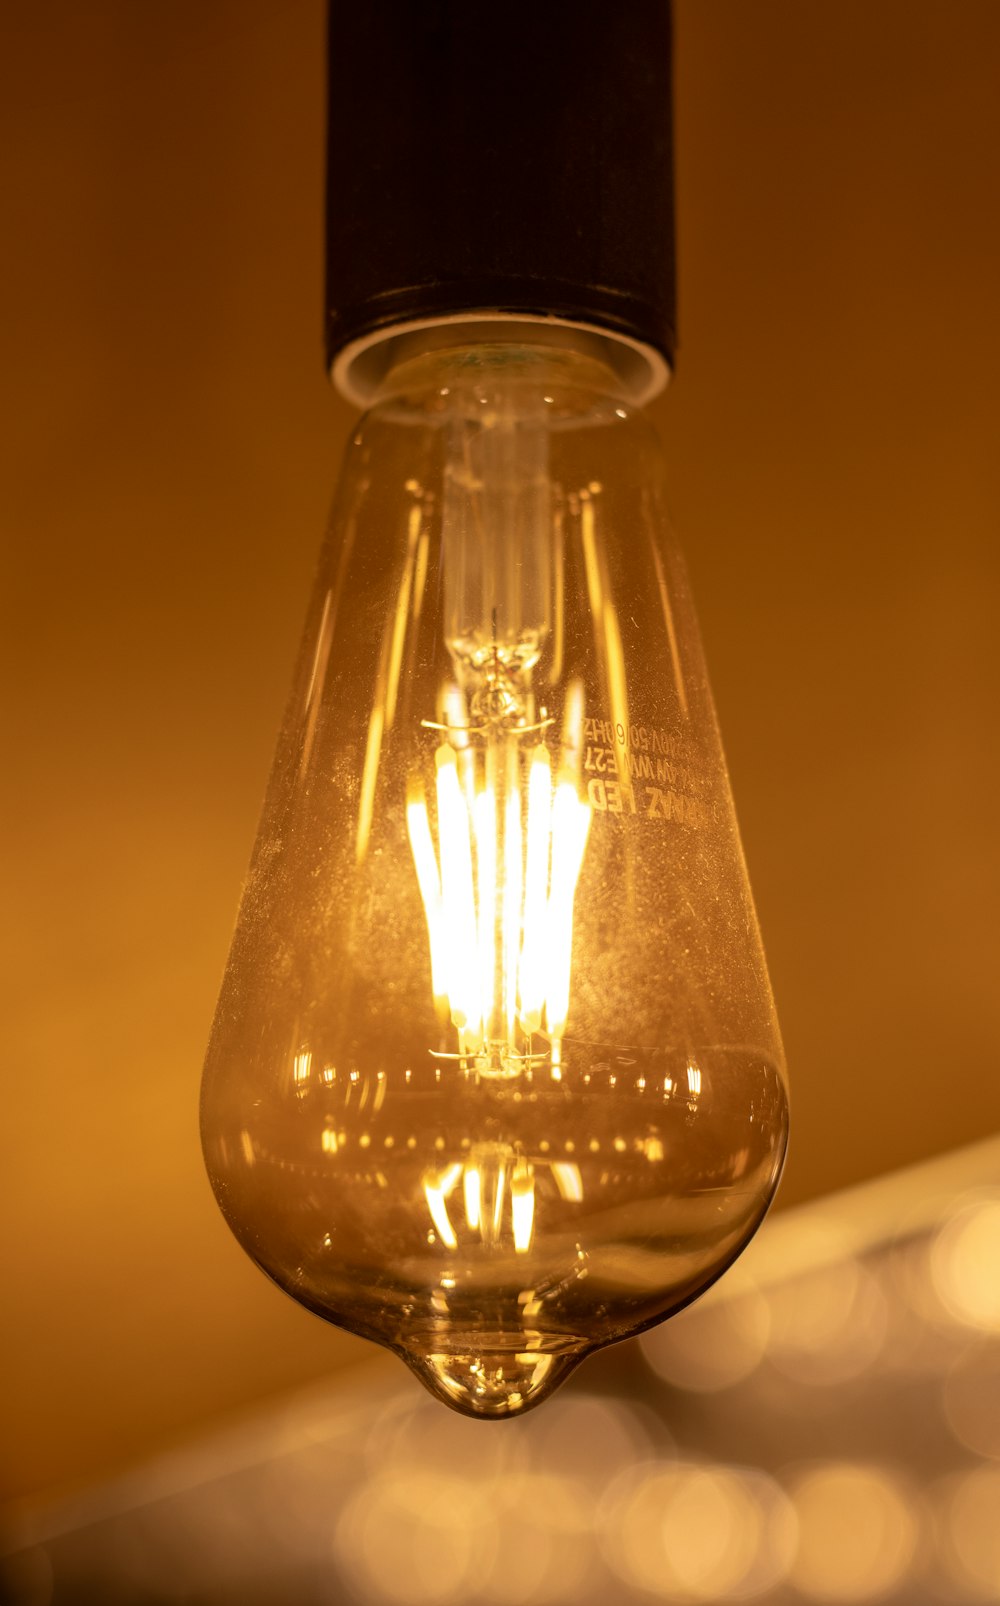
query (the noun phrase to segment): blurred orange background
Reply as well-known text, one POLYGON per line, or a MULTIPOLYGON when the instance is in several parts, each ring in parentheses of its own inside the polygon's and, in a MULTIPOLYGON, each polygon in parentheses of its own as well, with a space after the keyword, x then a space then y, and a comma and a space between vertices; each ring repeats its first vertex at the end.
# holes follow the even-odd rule
MULTIPOLYGON (((8 883, 4 1184, 4 1493, 50 1490, 94 1478, 248 1404, 370 1354, 275 1292, 237 1248, 211 1198, 196 1138, 200 1065, 350 408, 329 391, 321 356, 324 16, 321 1, 52 0, 7 11, 2 26, 4 384, 8 883)), ((677 1, 676 117, 681 351, 676 381, 654 408, 674 471, 674 511, 693 577, 792 1072, 793 1140, 781 1202, 797 1202, 989 1134, 1000 1126, 996 653, 1000 535, 1000 8, 991 0, 677 1)))

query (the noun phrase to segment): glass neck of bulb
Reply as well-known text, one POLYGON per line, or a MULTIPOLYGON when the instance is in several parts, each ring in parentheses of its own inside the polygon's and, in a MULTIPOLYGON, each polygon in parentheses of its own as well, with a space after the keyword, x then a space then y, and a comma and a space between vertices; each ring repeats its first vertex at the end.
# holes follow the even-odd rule
POLYGON ((582 404, 585 395, 632 408, 642 406, 663 383, 661 376, 651 382, 651 356, 610 335, 549 320, 484 319, 456 320, 412 330, 401 330, 384 341, 378 352, 378 373, 364 399, 368 408, 377 408, 403 393, 411 397, 422 389, 453 395, 480 385, 518 389, 526 402, 534 387, 543 397, 551 381, 578 395, 582 404))

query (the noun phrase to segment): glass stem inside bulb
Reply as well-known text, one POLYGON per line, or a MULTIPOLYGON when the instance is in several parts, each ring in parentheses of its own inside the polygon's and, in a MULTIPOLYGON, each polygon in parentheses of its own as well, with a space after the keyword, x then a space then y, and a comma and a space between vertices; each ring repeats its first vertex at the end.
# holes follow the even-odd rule
POLYGON ((553 629, 555 567, 546 404, 536 395, 528 406, 518 406, 502 386, 485 402, 470 398, 468 390, 457 385, 450 390, 452 408, 446 429, 442 524, 445 641, 463 685, 469 680, 474 714, 505 711, 516 717, 518 704, 530 691, 530 676, 553 629))

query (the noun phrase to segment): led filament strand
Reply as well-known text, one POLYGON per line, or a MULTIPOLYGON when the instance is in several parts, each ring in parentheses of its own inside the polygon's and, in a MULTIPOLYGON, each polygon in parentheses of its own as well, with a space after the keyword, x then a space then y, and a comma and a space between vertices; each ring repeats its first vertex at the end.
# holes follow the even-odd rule
MULTIPOLYGON (((460 1056, 475 1056, 479 1071, 513 1075, 534 1034, 544 1031, 550 1040, 553 1068, 557 1068, 569 1004, 574 899, 589 832, 591 809, 581 801, 567 761, 554 784, 549 750, 539 741, 523 757, 519 731, 489 735, 481 748, 472 747, 467 728, 456 727, 435 752, 437 848, 423 782, 414 777, 406 807, 409 838, 428 927, 433 991, 439 1007, 457 1029, 460 1056)), ((579 699, 572 699, 570 713, 579 718, 579 699)))

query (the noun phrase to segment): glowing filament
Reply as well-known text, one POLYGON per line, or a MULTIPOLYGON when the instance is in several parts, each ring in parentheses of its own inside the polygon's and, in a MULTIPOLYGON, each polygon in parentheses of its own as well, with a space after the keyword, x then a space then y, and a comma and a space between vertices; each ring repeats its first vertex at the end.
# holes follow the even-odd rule
POLYGON ((545 963, 550 843, 552 832, 551 807, 551 776, 548 752, 539 745, 531 755, 528 784, 527 847, 524 905, 524 929, 520 969, 521 1017, 524 1030, 529 1034, 540 1029, 545 998, 545 963))
POLYGON ((443 919, 440 927, 444 943, 444 969, 453 1020, 466 1046, 476 1046, 476 1039, 481 1039, 482 1016, 475 962, 477 947, 476 911, 472 856, 467 807, 459 784, 456 755, 450 747, 443 746, 437 750, 437 795, 441 864, 441 880, 443 919))
POLYGON ((493 1019, 493 1000, 495 984, 496 956, 497 813, 495 787, 488 772, 486 785, 474 800, 472 807, 478 874, 479 906, 476 912, 478 981, 480 992, 480 1014, 487 1034, 496 1035, 493 1019))
POLYGON ((481 1217, 481 1178, 478 1168, 474 1166, 466 1166, 463 1183, 466 1219, 470 1230, 475 1231, 479 1228, 481 1217))
POLYGON ((418 781, 411 784, 407 808, 408 833, 428 927, 434 996, 458 1032, 460 1053, 476 1054, 498 1047, 517 1058, 516 1031, 530 1037, 544 1028, 552 1040, 556 1065, 569 1007, 574 900, 590 824, 590 807, 578 798, 575 782, 564 770, 554 787, 550 755, 542 743, 531 749, 526 761, 514 738, 475 752, 458 731, 459 747, 444 742, 436 751, 437 846, 434 841, 426 797, 418 781))
POLYGON ((518 784, 516 748, 508 754, 508 770, 504 841, 503 934, 504 956, 504 1013, 508 1041, 513 1041, 516 1013, 516 981, 521 943, 522 887, 521 799, 518 784))

